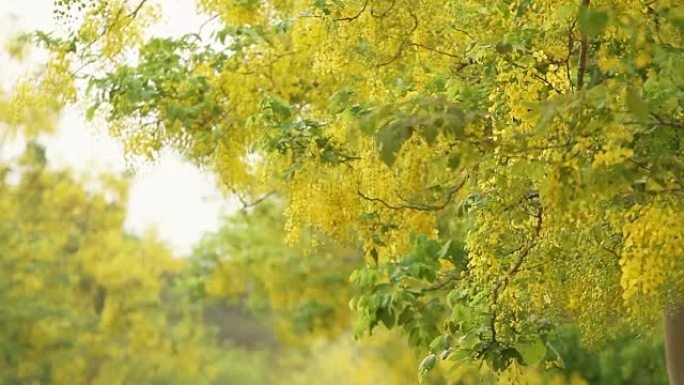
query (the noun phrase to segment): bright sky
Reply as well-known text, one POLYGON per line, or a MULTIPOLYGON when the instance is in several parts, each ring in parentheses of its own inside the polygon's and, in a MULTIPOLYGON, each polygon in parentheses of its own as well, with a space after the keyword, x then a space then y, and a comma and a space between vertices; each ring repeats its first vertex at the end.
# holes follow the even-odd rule
MULTIPOLYGON (((152 227, 156 228, 159 237, 169 244, 178 255, 187 255, 204 232, 217 229, 221 215, 233 207, 217 190, 212 175, 202 172, 173 153, 163 153, 159 161, 136 169, 129 200, 126 227, 130 231, 141 233, 152 227)), ((42 141, 47 144, 49 161, 56 167, 67 166, 83 172, 94 171, 120 172, 127 169, 121 148, 115 141, 107 136, 105 127, 94 127, 84 121, 82 112, 70 108, 62 115, 57 135, 42 141)), ((52 15, 52 0, 0 0, 0 44, 11 33, 38 29, 49 30, 53 24, 52 15)), ((154 34, 180 35, 190 32, 196 32, 204 20, 194 12, 193 0, 161 0, 165 14, 161 22, 154 29, 154 34)), ((0 55, 0 83, 10 81, 26 68, 9 68, 0 55)))

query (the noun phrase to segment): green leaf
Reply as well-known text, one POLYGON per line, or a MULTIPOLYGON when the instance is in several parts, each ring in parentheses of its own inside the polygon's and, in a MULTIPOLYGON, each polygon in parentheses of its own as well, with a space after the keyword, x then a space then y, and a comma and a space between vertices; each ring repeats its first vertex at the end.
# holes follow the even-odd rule
POLYGON ((443 259, 447 257, 449 253, 451 244, 453 242, 450 240, 446 242, 441 249, 438 254, 438 258, 443 259))
POLYGON ((429 345, 430 349, 434 350, 435 351, 444 351, 451 347, 452 339, 451 335, 449 334, 445 334, 434 338, 429 345))
POLYGON ((464 130, 469 122, 469 118, 463 110, 459 107, 454 106, 450 106, 447 112, 444 117, 443 131, 447 134, 454 138, 462 138, 464 134, 464 130))
POLYGON ((430 124, 423 126, 420 132, 421 135, 429 145, 435 144, 434 143, 438 134, 437 126, 430 124))
POLYGON ((516 17, 519 17, 523 15, 530 4, 531 2, 531 0, 522 0, 518 5, 516 11, 516 17))
POLYGON ((608 15, 604 12, 588 8, 589 7, 584 7, 580 10, 579 19, 579 27, 582 32, 589 37, 593 37, 599 35, 607 25, 609 20, 608 15))
POLYGON ((520 352, 526 364, 533 366, 539 365, 545 357, 547 352, 546 345, 542 341, 538 340, 536 341, 527 343, 523 343, 516 345, 516 349, 520 352))
POLYGON ((275 115, 283 119, 288 119, 291 115, 291 111, 289 107, 286 102, 282 99, 274 95, 269 95, 264 99, 265 104, 273 113, 275 115))
POLYGON ((423 377, 434 368, 436 364, 437 358, 436 354, 432 353, 431 353, 423 359, 419 365, 419 378, 422 384, 422 381, 423 377))
POLYGON ((510 42, 502 41, 496 44, 495 49, 499 54, 507 54, 511 52, 513 48, 510 42))
POLYGON ((88 121, 92 121, 93 118, 96 111, 100 104, 99 101, 91 106, 86 110, 86 120, 88 121))
POLYGON ((504 348, 498 347, 491 350, 491 362, 493 365, 493 369, 498 372, 502 371, 508 368, 512 363, 515 359, 517 361, 521 359, 521 356, 517 349, 509 347, 504 348))
POLYGON ((460 154, 453 154, 449 156, 447 164, 450 170, 456 170, 460 164, 461 158, 460 154))
POLYGON ((397 154, 404 142, 411 137, 413 131, 411 126, 405 120, 401 120, 385 126, 380 129, 376 137, 377 146, 380 154, 380 158, 382 162, 391 167, 396 159, 397 154))
POLYGON ((226 38, 229 34, 231 32, 227 29, 222 29, 217 32, 216 35, 217 40, 222 44, 225 44, 226 38))
POLYGON ((462 268, 465 261, 465 246, 463 242, 455 240, 449 240, 442 248, 438 254, 438 258, 447 260, 451 262, 458 268, 462 268))
POLYGON ((351 97, 354 94, 350 91, 346 90, 342 90, 335 93, 329 98, 328 105, 328 111, 332 113, 338 113, 344 111, 347 107, 351 97))
POLYGON ((397 324, 400 325, 405 325, 411 322, 414 318, 414 314, 411 310, 411 309, 407 307, 402 311, 397 320, 397 324))
POLYGON ((647 103, 644 102, 639 95, 633 88, 629 88, 627 92, 626 99, 626 103, 629 110, 633 114, 640 119, 644 120, 648 119, 649 115, 649 109, 647 103))
POLYGON ((387 329, 391 329, 394 325, 396 321, 396 318, 392 312, 386 307, 382 307, 377 310, 376 316, 384 325, 387 329))
POLYGON ((391 112, 391 106, 382 106, 384 107, 373 108, 369 113, 367 109, 363 109, 359 111, 364 113, 361 118, 359 122, 359 127, 361 131, 367 134, 373 134, 377 132, 379 127, 382 123, 386 121, 391 112))

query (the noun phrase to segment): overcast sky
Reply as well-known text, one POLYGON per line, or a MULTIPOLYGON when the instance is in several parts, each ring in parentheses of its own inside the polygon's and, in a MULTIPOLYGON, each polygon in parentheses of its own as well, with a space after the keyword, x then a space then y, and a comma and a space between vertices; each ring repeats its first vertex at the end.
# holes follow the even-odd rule
MULTIPOLYGON (((171 153, 164 153, 159 161, 136 168, 128 205, 127 230, 140 233, 154 226, 161 238, 171 246, 176 254, 183 255, 188 253, 204 232, 216 229, 222 212, 228 211, 231 207, 215 187, 215 181, 212 175, 205 173, 171 153)), ((67 166, 82 172, 98 171, 119 172, 126 170, 126 166, 121 148, 116 141, 108 137, 104 127, 96 127, 85 122, 82 112, 70 107, 61 117, 58 134, 45 140, 50 163, 57 167, 67 166)), ((37 29, 49 30, 53 24, 52 15, 52 0, 0 0, 0 37, 2 45, 9 34, 37 29)), ((169 35, 178 35, 197 31, 204 19, 194 13, 193 0, 161 0, 165 14, 160 23, 154 27, 154 32, 169 35)), ((27 68, 8 67, 6 56, 0 56, 0 84, 7 84, 27 68)), ((35 57, 32 61, 38 61, 41 57, 35 57)))

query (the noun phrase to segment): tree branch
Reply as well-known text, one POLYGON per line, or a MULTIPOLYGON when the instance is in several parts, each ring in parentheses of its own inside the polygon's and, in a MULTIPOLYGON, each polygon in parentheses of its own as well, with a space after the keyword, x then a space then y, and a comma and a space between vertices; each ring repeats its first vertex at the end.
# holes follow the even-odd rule
POLYGON ((571 76, 570 61, 572 54, 574 50, 574 42, 575 40, 573 32, 576 24, 577 19, 574 19, 571 24, 568 30, 568 39, 567 50, 568 48, 567 56, 565 60, 566 75, 570 89, 574 91, 574 84, 571 76))
POLYGON ((352 16, 347 17, 343 17, 335 19, 333 20, 338 21, 352 21, 360 17, 362 13, 366 10, 370 0, 366 0, 363 5, 360 11, 356 14, 352 16))
POLYGON ((266 200, 275 194, 277 190, 272 190, 266 193, 262 196, 252 201, 248 201, 243 198, 240 194, 239 195, 235 189, 231 189, 235 195, 242 205, 241 210, 246 210, 251 207, 254 207, 266 200))
POLYGON ((377 13, 373 10, 371 10, 371 16, 375 17, 376 18, 383 18, 389 14, 389 13, 394 7, 396 3, 396 0, 392 0, 392 2, 388 8, 382 12, 381 13, 377 13))
MULTIPOLYGON (((397 51, 392 58, 387 61, 377 64, 376 63, 376 67, 379 68, 390 64, 400 58, 403 53, 404 49, 410 42, 407 40, 402 40, 397 51)), ((417 29, 419 24, 419 21, 417 17, 414 13, 409 11, 410 15, 414 22, 414 24, 409 32, 404 36, 407 38, 411 36, 417 29)))
POLYGON ((411 203, 400 205, 393 205, 379 198, 371 197, 367 196, 359 190, 356 191, 358 195, 365 200, 372 202, 377 202, 390 209, 397 210, 409 209, 419 211, 438 211, 444 209, 451 203, 456 194, 465 184, 469 177, 465 177, 462 182, 452 187, 452 188, 447 195, 443 203, 436 205, 411 204, 411 203))
MULTIPOLYGON (((549 80, 542 76, 538 74, 532 74, 531 77, 540 81, 557 93, 562 95, 562 92, 552 84, 549 80)), ((511 60, 508 60, 507 62, 517 68, 523 69, 527 71, 529 68, 523 65, 517 63, 511 60)))
MULTIPOLYGON (((585 33, 581 33, 580 46, 578 65, 577 82, 577 89, 581 89, 584 85, 584 81, 587 65, 589 45, 588 38, 585 33)), ((582 0, 582 8, 586 10, 589 6, 591 0, 582 0)))
POLYGON ((135 18, 141 9, 147 1, 148 0, 141 0, 139 4, 137 6, 132 12, 127 15, 127 17, 131 18, 135 18))
POLYGON ((449 284, 457 281, 461 279, 462 278, 457 276, 451 275, 449 275, 443 280, 435 283, 431 285, 421 289, 416 294, 420 294, 432 291, 440 290, 449 284))
MULTIPOLYGON (((531 250, 537 245, 536 239, 520 249, 519 257, 515 264, 505 277, 500 278, 494 287, 492 294, 492 311, 490 321, 490 327, 492 334, 492 342, 496 342, 496 322, 498 315, 498 301, 500 292, 504 290, 512 278, 519 272, 523 265, 531 250)), ((540 233, 541 233, 543 221, 543 207, 540 206, 535 216, 537 219, 537 223, 535 227, 534 234, 535 238, 538 238, 540 233)))

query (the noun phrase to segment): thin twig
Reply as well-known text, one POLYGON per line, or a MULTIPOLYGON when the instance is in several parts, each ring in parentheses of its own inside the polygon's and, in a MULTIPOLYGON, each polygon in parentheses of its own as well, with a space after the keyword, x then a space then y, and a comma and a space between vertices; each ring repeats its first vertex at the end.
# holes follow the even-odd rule
MULTIPOLYGON (((513 267, 506 276, 499 279, 494 288, 492 294, 492 310, 490 322, 490 327, 492 334, 492 342, 496 342, 496 323, 498 315, 497 307, 498 303, 499 293, 505 289, 512 278, 519 272, 532 249, 537 245, 536 239, 523 248, 522 248, 518 259, 513 267)), ((542 230, 543 218, 543 207, 539 206, 536 216, 537 218, 537 223, 535 227, 535 238, 538 238, 542 230)))
POLYGON ((382 18, 386 17, 389 13, 394 7, 396 3, 396 0, 392 0, 392 2, 388 8, 382 12, 381 13, 377 13, 373 10, 371 10, 371 16, 375 17, 376 18, 382 18))
POLYGON ((198 35, 202 35, 201 34, 205 26, 211 22, 219 17, 219 14, 217 14, 212 16, 203 22, 200 26, 198 31, 198 35))
POLYGON ((454 186, 447 195, 443 203, 436 205, 428 206, 430 205, 413 204, 393 205, 379 198, 371 197, 367 196, 359 190, 356 191, 358 195, 365 200, 372 202, 377 202, 390 209, 397 210, 403 210, 405 209, 421 211, 438 211, 444 209, 452 202, 455 195, 465 184, 468 179, 466 176, 462 182, 454 186))
MULTIPOLYGON (((411 43, 407 40, 402 40, 402 41, 397 51, 393 57, 389 60, 385 62, 380 63, 376 65, 377 68, 388 65, 400 58, 406 45, 411 43)), ((412 18, 414 23, 410 31, 404 37, 409 38, 417 30, 419 23, 417 16, 413 12, 409 11, 409 13, 412 18)))
POLYGON ((141 0, 141 1, 133 11, 126 16, 130 18, 135 18, 141 9, 147 1, 148 0, 141 0))
POLYGON ((236 196, 242 205, 242 210, 245 210, 251 207, 252 207, 256 206, 264 201, 276 193, 276 190, 273 190, 267 193, 253 201, 249 202, 244 199, 234 190, 233 190, 236 194, 236 196))
MULTIPOLYGON (((581 89, 584 84, 584 80, 587 67, 589 45, 588 38, 586 33, 581 33, 580 46, 578 66, 577 81, 577 89, 581 89)), ((586 10, 589 6, 590 0, 582 0, 582 8, 586 10)))
MULTIPOLYGON (((530 74, 531 77, 540 81, 553 90, 558 94, 562 94, 562 92, 552 84, 549 80, 542 76, 538 74, 530 74)), ((523 69, 527 71, 529 68, 523 65, 522 65, 510 60, 507 61, 507 62, 517 68, 523 69)))
POLYGON ((571 91, 574 91, 574 83, 572 79, 571 73, 570 62, 571 57, 574 50, 574 36, 573 31, 575 27, 576 23, 576 19, 574 18, 568 31, 568 41, 567 50, 568 48, 567 56, 564 62, 565 62, 566 74, 569 86, 571 91))
POLYGON ((454 282, 460 280, 461 278, 457 276, 449 275, 447 278, 441 281, 437 282, 432 285, 426 287, 419 290, 419 293, 423 293, 433 291, 439 290, 443 288, 449 284, 454 282))
POLYGON ((356 14, 352 16, 347 17, 343 17, 335 19, 333 20, 338 21, 352 21, 360 17, 362 13, 366 10, 370 0, 366 0, 363 5, 363 6, 360 11, 356 14))

